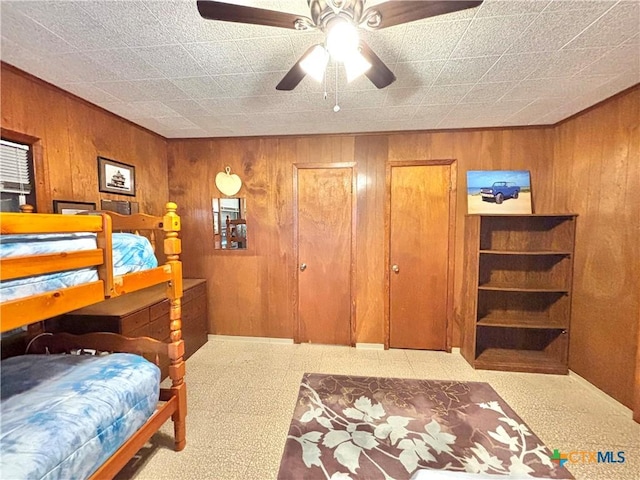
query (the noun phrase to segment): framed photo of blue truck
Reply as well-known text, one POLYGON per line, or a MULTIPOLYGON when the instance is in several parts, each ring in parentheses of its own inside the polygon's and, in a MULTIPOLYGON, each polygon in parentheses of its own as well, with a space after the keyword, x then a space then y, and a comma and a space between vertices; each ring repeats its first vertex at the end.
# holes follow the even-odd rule
POLYGON ((467 188, 468 214, 533 214, 532 205, 530 171, 512 171, 494 170, 492 171, 467 171, 467 188))

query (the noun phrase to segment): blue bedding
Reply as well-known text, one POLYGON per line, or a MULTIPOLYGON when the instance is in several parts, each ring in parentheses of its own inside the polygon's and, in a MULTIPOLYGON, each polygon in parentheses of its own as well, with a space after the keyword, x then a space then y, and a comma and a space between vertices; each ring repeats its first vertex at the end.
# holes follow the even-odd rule
POLYGON ((27 355, 9 358, 1 362, 1 376, 0 477, 4 479, 74 479, 87 478, 115 452, 154 412, 159 398, 160 369, 138 355, 118 353, 104 356, 46 355, 27 355))
MULTIPOLYGON (((71 233, 69 234, 22 235, 3 235, 0 239, 0 258, 40 254, 55 253, 96 249, 96 235, 89 233, 71 233)), ((0 283, 0 302, 1 302, 98 280, 97 270, 93 268, 86 268, 18 279, 0 283)), ((115 233, 112 235, 114 275, 118 276, 124 274, 157 267, 158 263, 149 240, 142 236, 125 233, 115 233)))

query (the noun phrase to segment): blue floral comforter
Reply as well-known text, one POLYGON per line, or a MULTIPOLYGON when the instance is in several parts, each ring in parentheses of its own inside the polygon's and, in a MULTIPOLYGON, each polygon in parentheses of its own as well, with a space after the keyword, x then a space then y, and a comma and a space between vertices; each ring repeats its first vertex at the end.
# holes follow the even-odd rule
POLYGON ((15 479, 74 479, 87 478, 129 438, 154 412, 159 396, 160 369, 138 355, 118 353, 104 356, 48 355, 26 355, 2 360, 1 368, 0 478, 15 479))
MULTIPOLYGON (((96 249, 96 235, 89 233, 71 233, 69 234, 22 235, 3 235, 0 239, 0 258, 40 254, 55 253, 96 249)), ((96 268, 86 268, 18 279, 0 283, 0 302, 60 289, 71 286, 98 280, 96 268)), ((115 276, 157 267, 158 263, 149 240, 142 236, 125 233, 114 233, 112 236, 114 272, 115 276)))

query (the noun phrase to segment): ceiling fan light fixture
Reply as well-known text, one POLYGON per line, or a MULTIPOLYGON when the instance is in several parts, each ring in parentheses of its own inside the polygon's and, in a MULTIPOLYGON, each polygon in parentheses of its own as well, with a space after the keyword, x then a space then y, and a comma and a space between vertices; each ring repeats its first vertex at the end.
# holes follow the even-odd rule
POLYGON ((357 50, 344 60, 344 64, 348 83, 367 72, 373 65, 357 50))
POLYGON ((304 72, 319 82, 323 80, 326 68, 329 58, 329 54, 325 48, 321 45, 317 45, 300 61, 300 65, 304 72))
POLYGON ((338 18, 332 21, 328 29, 326 40, 326 47, 331 56, 335 61, 342 62, 351 55, 357 51, 359 43, 359 35, 356 27, 345 19, 338 18))

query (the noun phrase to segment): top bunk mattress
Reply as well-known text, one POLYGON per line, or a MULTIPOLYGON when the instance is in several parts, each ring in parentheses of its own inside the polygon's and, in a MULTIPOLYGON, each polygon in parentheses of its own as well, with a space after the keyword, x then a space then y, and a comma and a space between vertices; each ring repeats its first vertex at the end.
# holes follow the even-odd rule
POLYGON ((103 356, 69 355, 25 355, 2 360, 1 368, 0 478, 15 479, 58 479, 87 478, 101 466, 155 411, 159 397, 160 369, 138 355, 118 353, 103 356))
MULTIPOLYGON (((25 256, 97 249, 96 235, 89 233, 70 233, 65 234, 3 235, 0 239, 0 259, 21 256, 25 256)), ((0 303, 2 302, 99 280, 97 270, 93 268, 85 268, 29 277, 21 278, 0 283, 0 303)), ((158 263, 149 240, 143 236, 126 233, 114 233, 112 236, 114 275, 118 276, 157 267, 158 263)))

